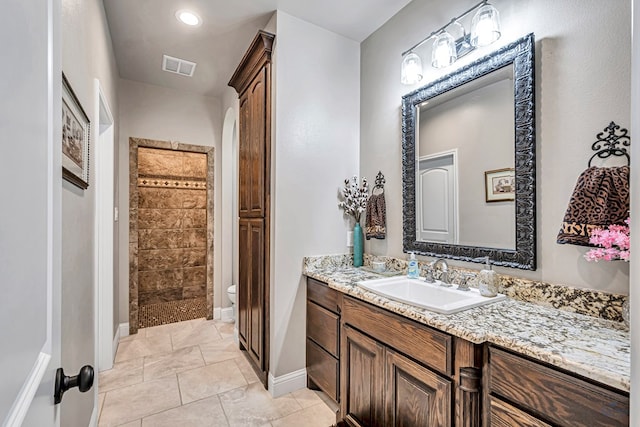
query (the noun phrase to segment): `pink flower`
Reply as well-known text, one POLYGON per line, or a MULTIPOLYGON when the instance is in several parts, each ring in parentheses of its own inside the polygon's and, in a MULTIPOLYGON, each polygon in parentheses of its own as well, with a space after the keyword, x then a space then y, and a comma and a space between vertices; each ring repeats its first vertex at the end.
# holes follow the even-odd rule
POLYGON ((585 260, 596 262, 600 260, 610 261, 617 260, 629 261, 630 255, 630 226, 630 218, 626 218, 625 225, 610 225, 605 229, 597 228, 592 230, 589 242, 594 245, 601 246, 598 248, 589 250, 584 256, 585 260))

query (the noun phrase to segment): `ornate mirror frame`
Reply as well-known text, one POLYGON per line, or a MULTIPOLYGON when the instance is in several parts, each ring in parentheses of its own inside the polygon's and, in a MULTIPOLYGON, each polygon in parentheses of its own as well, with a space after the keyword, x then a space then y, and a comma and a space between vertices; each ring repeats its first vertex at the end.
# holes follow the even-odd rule
POLYGON ((403 229, 403 251, 422 255, 474 262, 482 262, 477 258, 489 256, 493 265, 530 270, 536 270, 536 173, 535 150, 536 141, 535 130, 535 78, 534 35, 530 34, 446 76, 445 76, 402 97, 402 125, 403 229), (515 250, 418 241, 416 229, 416 143, 417 109, 420 104, 436 96, 513 63, 514 80, 515 176, 516 183, 515 200, 516 230, 515 228, 515 250))

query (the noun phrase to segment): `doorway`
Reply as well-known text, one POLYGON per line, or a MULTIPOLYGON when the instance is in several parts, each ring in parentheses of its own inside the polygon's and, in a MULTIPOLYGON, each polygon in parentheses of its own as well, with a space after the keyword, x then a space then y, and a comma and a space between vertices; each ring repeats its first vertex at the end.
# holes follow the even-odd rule
POLYGON ((417 236, 420 241, 425 241, 454 244, 458 244, 458 213, 457 170, 458 166, 457 157, 457 149, 418 158, 417 189, 417 236))
POLYGON ((130 225, 129 321, 130 333, 137 333, 139 328, 153 326, 201 317, 213 319, 213 212, 214 148, 164 141, 130 138, 130 225))

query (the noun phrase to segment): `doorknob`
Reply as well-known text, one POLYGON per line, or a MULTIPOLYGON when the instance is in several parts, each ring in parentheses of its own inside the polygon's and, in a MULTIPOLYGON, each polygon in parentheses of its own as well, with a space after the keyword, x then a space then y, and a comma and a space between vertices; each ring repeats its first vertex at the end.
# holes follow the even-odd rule
POLYGON ((91 389, 94 379, 94 371, 93 367, 89 365, 85 365, 79 371, 78 375, 70 377, 65 375, 62 368, 57 369, 56 374, 54 396, 54 403, 58 405, 61 401, 64 393, 71 388, 78 387, 80 392, 86 392, 91 389))

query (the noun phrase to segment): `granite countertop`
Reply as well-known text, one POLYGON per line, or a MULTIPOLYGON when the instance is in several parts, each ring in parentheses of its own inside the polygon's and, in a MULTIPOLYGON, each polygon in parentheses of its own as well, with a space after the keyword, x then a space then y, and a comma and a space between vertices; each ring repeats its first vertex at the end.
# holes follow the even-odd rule
POLYGON ((316 265, 305 263, 303 274, 329 284, 328 286, 341 292, 477 344, 489 342, 548 363, 624 391, 630 391, 630 341, 628 329, 620 323, 525 302, 510 299, 448 315, 439 314, 417 307, 391 300, 360 288, 355 283, 361 280, 378 279, 380 275, 353 266, 335 265, 316 265))

